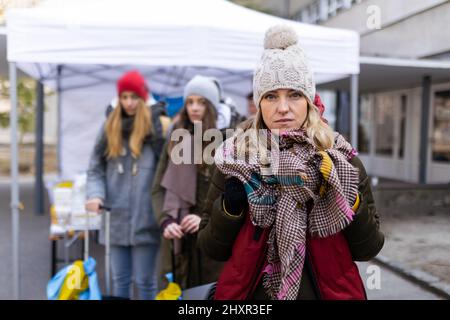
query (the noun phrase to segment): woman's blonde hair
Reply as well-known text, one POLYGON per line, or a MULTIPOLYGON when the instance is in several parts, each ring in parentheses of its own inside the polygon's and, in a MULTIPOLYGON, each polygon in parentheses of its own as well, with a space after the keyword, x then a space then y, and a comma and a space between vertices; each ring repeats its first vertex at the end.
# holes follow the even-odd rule
MULTIPOLYGON (((235 136, 237 148, 237 155, 240 157, 246 157, 257 154, 261 157, 261 161, 265 163, 268 149, 271 148, 273 141, 265 141, 261 138, 266 136, 259 130, 268 130, 263 118, 260 107, 258 110, 253 121, 246 122, 241 128, 244 132, 244 133, 238 131, 235 136)), ((333 147, 334 143, 334 132, 322 119, 318 108, 307 99, 308 107, 307 116, 302 128, 304 128, 308 137, 314 144, 318 150, 325 150, 333 147)))
MULTIPOLYGON (((306 120, 303 125, 303 126, 306 131, 307 135, 319 150, 323 150, 328 149, 332 147, 334 143, 334 133, 332 129, 322 120, 318 107, 317 107, 307 99, 307 108, 308 108, 306 120)), ((261 108, 258 108, 257 114, 254 119, 253 126, 254 129, 267 129, 262 116, 261 108)))
MULTIPOLYGON (((139 99, 136 113, 134 117, 132 132, 129 139, 129 144, 133 157, 137 158, 141 155, 141 151, 144 139, 152 130, 151 114, 143 99, 139 99)), ((109 116, 106 122, 105 129, 107 140, 107 148, 105 154, 108 159, 115 158, 121 154, 123 146, 122 143, 122 108, 119 101, 116 107, 109 116)))

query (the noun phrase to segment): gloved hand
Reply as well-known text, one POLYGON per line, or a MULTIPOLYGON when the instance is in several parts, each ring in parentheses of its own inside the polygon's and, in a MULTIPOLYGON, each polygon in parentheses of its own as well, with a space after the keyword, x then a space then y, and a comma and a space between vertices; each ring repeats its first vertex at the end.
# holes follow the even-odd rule
POLYGON ((247 195, 243 184, 240 180, 235 177, 232 177, 225 180, 225 190, 223 196, 223 202, 224 208, 229 214, 239 216, 243 210, 247 208, 248 204, 247 199, 247 195))

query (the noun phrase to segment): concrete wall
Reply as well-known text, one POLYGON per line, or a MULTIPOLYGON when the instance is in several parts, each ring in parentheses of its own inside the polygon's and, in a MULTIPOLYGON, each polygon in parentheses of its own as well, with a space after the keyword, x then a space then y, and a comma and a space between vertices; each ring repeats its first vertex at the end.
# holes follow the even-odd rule
POLYGON ((420 216, 427 215, 450 214, 450 185, 430 186, 423 186, 413 185, 409 187, 385 187, 381 186, 373 190, 374 198, 378 212, 383 216, 394 216, 401 217, 402 215, 407 216, 415 215, 420 216))
POLYGON ((361 37, 361 53, 364 55, 386 55, 404 58, 422 58, 450 51, 450 30, 449 26, 450 16, 450 3, 446 3, 413 16, 403 21, 388 26, 377 32, 370 33, 361 37))
POLYGON ((382 28, 386 26, 406 18, 417 13, 443 3, 447 2, 447 0, 364 0, 361 4, 355 5, 348 10, 344 11, 324 22, 322 25, 330 27, 350 29, 359 32, 361 35, 371 31, 367 26, 367 22, 369 15, 367 12, 368 8, 372 6, 377 6, 380 10, 381 16, 381 24, 382 28))
POLYGON ((450 29, 448 25, 450 18, 450 0, 367 0, 353 7, 324 22, 322 26, 349 29, 359 32, 361 36, 361 55, 386 56, 404 58, 420 58, 439 54, 450 51, 450 29), (375 6, 379 9, 381 26, 380 30, 368 28, 368 21, 371 16, 367 11, 370 6, 375 6))
POLYGON ((234 3, 252 8, 258 8, 271 13, 278 16, 284 17, 286 12, 286 6, 287 6, 289 16, 292 16, 297 13, 299 9, 305 6, 314 1, 315 0, 230 0, 234 3))

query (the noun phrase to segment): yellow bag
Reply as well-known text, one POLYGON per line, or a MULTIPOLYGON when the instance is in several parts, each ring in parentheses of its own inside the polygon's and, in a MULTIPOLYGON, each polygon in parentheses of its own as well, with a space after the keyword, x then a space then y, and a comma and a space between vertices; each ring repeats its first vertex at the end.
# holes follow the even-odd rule
POLYGON ((168 279, 169 283, 167 287, 159 292, 155 298, 155 300, 181 300, 182 292, 181 288, 177 283, 173 282, 173 277, 171 273, 170 273, 166 275, 167 280, 168 279))
POLYGON ((80 293, 88 289, 89 285, 87 276, 84 270, 83 261, 77 259, 70 267, 68 271, 62 286, 60 290, 60 294, 59 295, 58 300, 78 300, 80 293))

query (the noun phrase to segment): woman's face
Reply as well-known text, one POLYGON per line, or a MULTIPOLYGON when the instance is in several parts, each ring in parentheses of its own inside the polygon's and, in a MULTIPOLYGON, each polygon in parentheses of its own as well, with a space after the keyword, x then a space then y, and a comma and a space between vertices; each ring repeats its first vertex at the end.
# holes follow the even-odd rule
POLYGON ((206 104, 206 100, 204 97, 197 95, 190 95, 186 100, 186 108, 189 119, 192 123, 199 122, 203 120, 206 110, 207 106, 206 104))
POLYGON ((307 116, 308 104, 306 99, 300 91, 289 89, 277 89, 266 93, 261 100, 260 105, 263 120, 269 130, 279 129, 280 130, 292 130, 299 129, 304 122, 307 116))
POLYGON ((139 101, 140 97, 135 94, 134 92, 130 91, 123 91, 120 96, 120 103, 122 107, 126 114, 130 116, 134 116, 136 114, 138 105, 139 105, 139 101))

